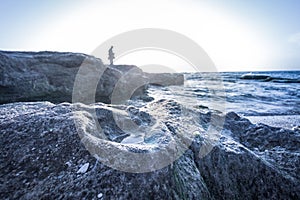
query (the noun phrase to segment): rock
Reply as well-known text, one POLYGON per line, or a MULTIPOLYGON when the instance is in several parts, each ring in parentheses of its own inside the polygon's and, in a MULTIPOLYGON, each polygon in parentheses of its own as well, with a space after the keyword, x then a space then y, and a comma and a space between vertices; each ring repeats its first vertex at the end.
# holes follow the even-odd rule
POLYGON ((260 74, 255 74, 249 73, 251 74, 245 74, 240 77, 242 79, 258 80, 266 80, 272 77, 269 76, 260 74))
POLYGON ((65 164, 69 167, 73 164, 69 161, 68 160, 65 164))
POLYGON ((270 127, 263 124, 255 125, 251 124, 249 120, 243 118, 232 112, 226 114, 224 126, 225 130, 218 145, 214 147, 211 153, 202 159, 196 161, 204 180, 216 199, 252 199, 256 198, 261 199, 295 199, 299 198, 299 193, 300 169, 298 165, 300 161, 299 151, 300 147, 300 134, 286 129, 270 127))
POLYGON ((296 131, 300 132, 300 126, 296 126, 292 127, 293 132, 294 131, 296 131))
POLYGON ((86 173, 89 167, 89 163, 85 163, 84 165, 80 167, 80 169, 76 172, 79 173, 86 173))
POLYGON ((184 77, 182 74, 172 73, 145 73, 148 78, 149 78, 150 82, 150 84, 163 86, 178 85, 183 85, 184 83, 184 77))
POLYGON ((63 103, 55 104, 47 102, 21 103, 15 103, 0 105, 0 183, 0 199, 46 199, 50 198, 59 199, 91 199, 95 198, 120 199, 276 199, 300 199, 300 176, 299 165, 300 161, 299 132, 271 127, 261 124, 255 125, 233 113, 228 113, 225 117, 224 127, 219 138, 209 153, 203 157, 199 156, 203 147, 210 142, 204 130, 212 118, 223 117, 212 112, 202 114, 200 109, 190 110, 186 113, 183 107, 175 101, 167 100, 161 100, 148 103, 145 107, 139 107, 119 105, 108 105, 100 103, 91 105, 63 103), (139 144, 122 144, 123 140, 140 131, 145 133, 143 142, 139 144), (91 168, 94 170, 85 170, 84 176, 77 175, 79 165, 83 168, 91 168), (182 152, 174 162, 170 162, 169 158, 175 155, 176 149, 182 152), (157 162, 156 152, 162 152, 165 157, 157 162), (181 141, 177 146, 168 146, 175 140, 181 141), (194 128, 198 128, 198 134, 190 133, 194 128), (113 169, 123 165, 123 171, 113 169), (130 169, 136 169, 138 173, 129 173, 130 169), (126 158, 127 153, 132 156, 126 158), (142 172, 142 168, 149 172, 142 172), (67 162, 74 164, 68 166, 67 162), (152 155, 144 159, 146 155, 152 155))
MULTIPOLYGON (((252 151, 232 141, 228 144, 226 140, 226 142, 214 148, 213 151, 201 160, 197 160, 197 165, 205 183, 210 190, 211 194, 217 199, 295 199, 299 198, 299 176, 295 179, 290 176, 290 175, 279 169, 280 162, 276 162, 272 163, 267 161, 264 156, 260 156, 252 151), (236 144, 236 148, 231 148, 236 144)), ((295 163, 299 162, 299 156, 297 156, 296 160, 288 162, 295 163)), ((292 155, 292 153, 288 153, 287 154, 292 155)))
MULTIPOLYGON (((81 133, 76 131, 75 119, 82 130, 89 132, 82 132, 85 136, 96 133, 97 129, 88 112, 96 108, 97 119, 101 125, 106 136, 100 135, 102 144, 108 147, 123 148, 127 151, 142 151, 147 150, 147 146, 134 148, 130 145, 119 146, 122 139, 116 139, 125 132, 117 127, 112 114, 126 115, 122 112, 128 112, 128 117, 140 117, 141 126, 145 127, 155 122, 150 115, 137 108, 127 108, 123 106, 106 105, 101 103, 91 106, 80 104, 71 104, 65 103, 56 105, 48 102, 38 102, 36 103, 17 103, 1 105, 0 113, 0 149, 1 153, 0 162, 1 172, 0 181, 4 183, 0 185, 0 198, 34 199, 45 198, 59 198, 92 199, 98 195, 99 191, 109 199, 147 199, 151 198, 168 199, 179 199, 184 197, 197 198, 209 198, 210 194, 203 183, 193 160, 193 154, 190 150, 181 158, 173 164, 152 172, 136 174, 115 170, 99 162, 94 170, 87 170, 84 176, 77 176, 78 167, 74 164, 68 167, 64 163, 71 161, 78 164, 91 163, 96 163, 96 159, 86 149, 82 142, 81 133), (36 151, 31 151, 32 147, 36 147, 36 151), (23 181, 29 184, 24 186, 23 181), (19 176, 14 175, 20 172, 19 176)), ((153 138, 148 142, 154 144, 162 144, 169 141, 172 133, 166 129, 164 135, 147 135, 153 138)), ((176 104, 165 101, 163 104, 171 108, 176 104)), ((116 156, 110 154, 108 158, 116 156)), ((158 145, 153 149, 162 147, 158 145)), ((159 125, 164 127, 163 122, 159 125)))
POLYGON ((175 84, 183 84, 183 75, 175 74, 152 75, 145 73, 137 67, 132 65, 122 65, 108 66, 104 65, 100 59, 80 53, 39 52, 14 52, 0 51, 0 104, 13 102, 28 101, 50 101, 55 103, 64 102, 81 102, 89 104, 94 102, 119 103, 123 101, 146 93, 147 85, 154 79, 158 82, 166 85, 175 84), (112 98, 113 92, 117 93, 112 98))
POLYGON ((101 194, 100 192, 97 196, 98 198, 102 198, 103 196, 102 192, 101 194))
POLYGON ((269 82, 284 83, 300 83, 300 80, 296 79, 287 78, 275 77, 270 76, 261 74, 256 74, 248 73, 250 74, 245 74, 240 77, 240 79, 254 80, 258 80, 267 82, 271 81, 269 82))

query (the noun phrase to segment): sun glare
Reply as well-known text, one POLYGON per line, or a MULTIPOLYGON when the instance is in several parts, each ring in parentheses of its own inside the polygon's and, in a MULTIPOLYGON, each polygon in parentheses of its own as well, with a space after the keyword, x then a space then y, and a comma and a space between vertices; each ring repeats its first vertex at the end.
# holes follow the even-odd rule
MULTIPOLYGON (((264 64, 266 56, 270 51, 257 32, 246 25, 220 10, 210 7, 207 3, 191 1, 184 2, 174 1, 135 1, 112 1, 96 2, 86 5, 81 5, 75 6, 72 10, 54 18, 52 23, 42 26, 39 34, 33 36, 28 45, 35 50, 47 49, 45 50, 73 51, 86 53, 89 54, 103 42, 111 37, 126 31, 142 28, 160 28, 167 29, 178 32, 185 35, 195 41, 206 51, 220 71, 230 71, 239 70, 241 66, 258 66, 264 64)), ((134 59, 134 55, 127 55, 131 58, 119 60, 129 64, 144 63, 145 56, 138 55, 134 59)), ((155 61, 159 64, 165 63, 164 57, 156 55, 155 61)), ((184 63, 178 63, 179 66, 184 63)))

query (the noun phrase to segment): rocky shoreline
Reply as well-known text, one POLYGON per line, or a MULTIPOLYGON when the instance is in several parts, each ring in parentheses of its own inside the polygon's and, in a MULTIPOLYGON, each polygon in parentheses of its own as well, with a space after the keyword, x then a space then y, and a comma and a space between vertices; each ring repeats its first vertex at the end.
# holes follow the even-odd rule
POLYGON ((185 78, 180 74, 147 74, 135 66, 124 65, 120 66, 105 66, 100 59, 83 54, 48 52, 0 52, 0 116, 0 199, 300 199, 300 134, 299 129, 290 130, 282 128, 277 128, 263 124, 254 124, 232 112, 224 114, 199 105, 189 109, 174 100, 166 99, 150 99, 147 95, 147 85, 152 84, 165 86, 183 84, 185 78), (114 104, 127 99, 135 98, 144 100, 144 104, 114 104), (75 93, 75 102, 73 88, 78 72, 81 76, 78 89, 75 93), (94 80, 94 90, 86 90, 94 80), (118 86, 119 82, 127 83, 126 87, 118 86), (116 86, 120 95, 114 96, 116 86), (94 96, 97 103, 89 102, 94 96), (85 73, 93 70, 98 73, 85 73), (81 67, 88 69, 80 71, 81 67))
POLYGON ((79 53, 49 52, 14 52, 0 51, 0 104, 7 103, 25 101, 48 101, 57 103, 64 102, 72 102, 73 98, 72 99, 74 83, 77 80, 82 87, 78 87, 77 94, 82 96, 78 99, 74 100, 86 103, 90 103, 88 98, 93 97, 93 102, 100 102, 111 103, 111 97, 116 85, 119 81, 123 81, 127 85, 133 85, 137 82, 140 84, 138 88, 129 88, 134 91, 126 91, 126 87, 124 93, 130 93, 132 98, 136 97, 145 96, 148 84, 154 84, 166 86, 171 85, 182 85, 184 82, 184 76, 181 74, 153 74, 145 73, 140 69, 133 65, 117 65, 109 66, 102 63, 101 59, 91 56, 79 53), (90 89, 92 93, 86 92, 90 89))
POLYGON ((134 160, 128 160, 110 152, 110 148, 122 149, 122 151, 132 151, 132 144, 122 144, 122 140, 126 139, 130 134, 119 140, 114 140, 117 136, 124 135, 124 131, 117 128, 112 113, 121 114, 137 123, 139 127, 152 126, 150 121, 158 121, 158 115, 153 114, 155 109, 164 109, 169 111, 164 118, 159 118, 160 122, 155 131, 143 136, 141 141, 134 148, 137 154, 149 153, 145 149, 150 151, 149 144, 156 145, 156 149, 162 149, 175 138, 180 126, 174 117, 182 114, 182 110, 177 103, 169 100, 162 100, 158 102, 152 102, 147 107, 139 108, 120 106, 111 107, 100 103, 94 105, 72 104, 67 103, 57 104, 46 102, 24 103, 13 103, 0 106, 0 143, 1 178, 0 199, 100 199, 151 199, 298 199, 300 195, 300 184, 299 169, 300 155, 299 151, 300 137, 300 132, 278 128, 274 128, 261 124, 255 125, 233 113, 228 113, 225 117, 224 125, 219 139, 213 144, 213 148, 205 156, 199 156, 202 148, 207 148, 211 141, 205 134, 205 126, 211 119, 220 115, 200 110, 191 110, 197 117, 196 125, 200 127, 200 133, 194 135, 188 134, 191 142, 186 151, 175 162, 160 169, 145 173, 129 173, 111 168, 106 164, 114 160, 114 162, 134 163, 134 160), (107 157, 92 156, 85 146, 86 138, 91 138, 91 134, 101 146, 95 146, 96 149, 100 147, 102 151, 108 152, 107 157), (97 120, 102 128, 103 133, 99 133, 93 120, 97 120), (96 110, 96 116, 92 117, 92 110, 96 110), (83 127, 79 132, 77 127, 83 127), (166 134, 156 134, 160 131, 166 134))

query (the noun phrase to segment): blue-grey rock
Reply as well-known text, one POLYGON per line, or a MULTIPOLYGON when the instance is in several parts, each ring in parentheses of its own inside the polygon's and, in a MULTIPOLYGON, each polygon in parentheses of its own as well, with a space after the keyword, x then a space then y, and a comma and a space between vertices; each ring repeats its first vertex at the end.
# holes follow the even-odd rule
POLYGON ((13 102, 28 101, 48 101, 56 103, 65 102, 80 102, 89 104, 93 102, 120 103, 132 98, 141 96, 142 99, 148 99, 145 97, 148 84, 155 82, 161 83, 164 85, 183 84, 184 78, 182 74, 158 74, 154 75, 145 73, 140 69, 133 65, 118 65, 108 66, 103 64, 100 58, 79 53, 41 52, 16 52, 0 51, 0 104, 13 102), (112 95, 114 91, 120 91, 112 101, 112 95), (76 80, 77 85, 74 92, 74 85, 76 80), (75 94, 76 98, 71 97, 75 94))
MULTIPOLYGON (((103 194, 102 199, 299 199, 300 195, 299 163, 300 159, 299 144, 299 132, 270 127, 262 124, 255 125, 233 113, 228 113, 225 118, 224 126, 219 139, 205 156, 199 156, 202 148, 208 141, 202 129, 202 123, 209 123, 211 117, 222 117, 212 112, 208 115, 195 110, 190 110, 190 114, 198 118, 193 125, 200 127, 200 134, 191 134, 189 129, 185 129, 181 137, 180 132, 185 125, 181 121, 185 114, 183 108, 176 101, 164 100, 149 103, 146 107, 97 104, 91 105, 63 103, 55 104, 47 102, 15 103, 0 105, 0 199, 96 199, 98 194, 103 194), (178 159, 162 168, 155 170, 155 159, 143 160, 138 163, 132 158, 121 157, 115 153, 109 151, 110 148, 121 149, 125 152, 133 152, 142 156, 148 153, 164 150, 165 146, 171 143, 176 138, 190 144, 178 159), (133 133, 126 132, 126 124, 129 119, 138 119, 135 129, 148 130, 144 136, 144 142, 138 145, 121 143, 133 133), (135 166, 148 167, 149 173, 132 173, 116 170, 106 165, 111 160, 116 164, 126 161, 128 169, 135 166), (77 174, 78 167, 88 163, 90 168, 83 175, 77 174), (98 157, 90 152, 98 153, 106 149, 106 157, 98 157), (88 150, 86 145, 94 142, 103 146, 93 146, 88 150), (115 117, 123 120, 121 125, 117 123, 115 117), (97 127, 96 120, 101 128, 97 127)), ((166 158, 171 157, 174 152, 169 151, 166 158)), ((174 149, 183 149, 180 145, 174 149)), ((189 119, 186 123, 193 121, 189 119)))

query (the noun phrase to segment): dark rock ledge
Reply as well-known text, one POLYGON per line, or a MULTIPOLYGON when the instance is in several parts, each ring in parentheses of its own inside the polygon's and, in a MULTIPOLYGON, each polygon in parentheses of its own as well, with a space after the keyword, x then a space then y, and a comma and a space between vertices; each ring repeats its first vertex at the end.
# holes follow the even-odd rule
MULTIPOLYGON (((83 93, 82 99, 75 99, 87 103, 85 98, 89 98, 95 94, 95 102, 111 103, 111 96, 116 84, 122 77, 127 86, 131 84, 134 85, 139 79, 140 87, 134 89, 132 97, 137 96, 145 95, 146 91, 147 85, 152 83, 160 85, 182 85, 184 81, 183 74, 151 74, 145 73, 137 67, 132 65, 123 65, 107 66, 103 64, 101 60, 95 57, 79 53, 40 52, 16 52, 0 51, 0 104, 13 102, 28 101, 48 101, 56 103, 67 102, 72 102, 72 95, 75 78, 81 65, 90 70, 86 74, 82 74, 82 79, 80 84, 85 86, 81 88, 82 91, 75 91, 79 94, 83 93), (95 92, 91 94, 85 90, 93 91, 89 84, 96 80, 95 88, 95 92), (98 74, 104 72, 100 77, 98 74)), ((122 92, 132 92, 126 90, 122 92)))

